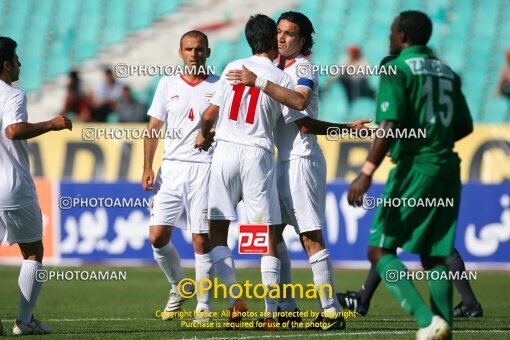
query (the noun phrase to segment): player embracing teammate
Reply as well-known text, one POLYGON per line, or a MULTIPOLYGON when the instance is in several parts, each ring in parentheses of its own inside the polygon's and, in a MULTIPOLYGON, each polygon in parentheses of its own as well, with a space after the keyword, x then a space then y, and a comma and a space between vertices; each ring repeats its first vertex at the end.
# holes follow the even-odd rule
MULTIPOLYGON (((274 131, 276 145, 278 149, 278 164, 276 170, 278 192, 282 222, 274 227, 277 258, 271 260, 280 265, 280 284, 291 283, 290 260, 282 234, 286 224, 293 225, 301 240, 307 253, 313 272, 314 282, 320 293, 321 287, 332 287, 331 291, 325 289, 320 295, 324 314, 320 318, 322 330, 332 330, 345 328, 344 318, 338 313, 342 311, 335 295, 331 261, 322 236, 322 226, 324 218, 325 204, 326 164, 315 135, 327 133, 328 128, 364 128, 363 123, 370 120, 363 120, 348 124, 338 124, 318 121, 318 75, 312 72, 312 65, 308 60, 313 44, 313 26, 307 17, 298 12, 287 12, 279 16, 276 39, 282 68, 292 81, 292 86, 282 86, 258 70, 250 68, 250 62, 237 61, 225 70, 227 80, 232 81, 231 88, 250 86, 248 93, 259 90, 270 98, 298 111, 290 110, 291 114, 279 116, 274 131), (299 69, 311 70, 309 74, 300 74, 299 69)), ((291 294, 291 289, 287 288, 286 297, 280 299, 278 309, 285 312, 299 311, 291 294)), ((279 317, 278 322, 301 321, 300 316, 290 318, 279 317)), ((263 283, 266 275, 267 267, 263 258, 261 267, 263 283)), ((275 309, 272 300, 269 305, 266 298, 266 311, 275 309)), ((266 329, 273 329, 269 325, 274 317, 265 319, 266 329)), ((271 36, 268 43, 275 43, 275 37, 271 36)))

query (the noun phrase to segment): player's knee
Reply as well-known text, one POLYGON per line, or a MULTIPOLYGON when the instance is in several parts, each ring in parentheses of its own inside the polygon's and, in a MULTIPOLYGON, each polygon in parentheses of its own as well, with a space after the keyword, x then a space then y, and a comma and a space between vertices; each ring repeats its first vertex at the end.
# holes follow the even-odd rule
POLYGON ((194 251, 197 254, 204 254, 209 252, 209 241, 208 234, 193 234, 192 238, 194 251))
POLYGON ((314 230, 316 231, 306 232, 301 234, 300 236, 302 244, 306 252, 309 257, 322 250, 326 249, 322 235, 322 232, 319 230, 314 230))
POLYGON ((376 266, 382 256, 381 249, 376 247, 369 247, 367 254, 367 256, 369 260, 373 266, 376 266))
POLYGON ((159 230, 152 230, 151 228, 151 232, 149 234, 149 239, 153 247, 158 248, 160 248, 166 245, 170 240, 171 233, 159 230))
POLYGON ((423 255, 421 257, 421 261, 422 265, 425 270, 430 270, 437 267, 445 265, 445 258, 443 257, 434 257, 423 255))

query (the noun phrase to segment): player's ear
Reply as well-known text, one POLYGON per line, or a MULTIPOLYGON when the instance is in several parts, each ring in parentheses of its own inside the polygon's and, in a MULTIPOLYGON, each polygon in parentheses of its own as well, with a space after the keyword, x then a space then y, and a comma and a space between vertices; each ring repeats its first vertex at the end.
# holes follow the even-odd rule
POLYGON ((180 58, 183 58, 182 51, 181 47, 180 49, 179 47, 179 54, 180 58))
POLYGON ((206 49, 206 54, 207 58, 209 58, 211 53, 211 49, 209 48, 206 49))

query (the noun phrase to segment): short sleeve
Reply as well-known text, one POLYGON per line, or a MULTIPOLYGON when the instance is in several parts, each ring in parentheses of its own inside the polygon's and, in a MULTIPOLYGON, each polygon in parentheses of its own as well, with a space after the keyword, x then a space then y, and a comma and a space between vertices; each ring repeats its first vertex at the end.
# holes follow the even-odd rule
POLYGON ((11 96, 7 99, 5 107, 3 108, 2 125, 2 130, 4 130, 7 126, 18 123, 22 122, 26 122, 28 118, 27 110, 26 108, 27 104, 26 95, 21 92, 17 92, 11 96))
POLYGON ((297 79, 296 88, 299 87, 305 87, 311 90, 312 92, 318 85, 318 76, 317 71, 313 68, 311 64, 308 64, 308 65, 310 66, 304 69, 306 70, 310 70, 308 72, 304 72, 300 71, 299 67, 300 67, 304 68, 307 64, 304 64, 304 65, 300 64, 297 67, 296 71, 298 74, 299 78, 297 79))
POLYGON ((407 110, 407 99, 405 93, 406 84, 405 79, 405 74, 402 69, 397 67, 397 73, 396 74, 381 75, 377 98, 376 115, 376 124, 386 120, 401 121, 404 117, 405 113, 407 110))
POLYGON ((148 115, 162 121, 166 121, 168 113, 166 109, 166 100, 165 96, 167 84, 166 78, 162 78, 159 82, 156 90, 154 96, 153 100, 148 112, 148 115))
MULTIPOLYGON (((288 107, 283 104, 279 103, 281 110, 282 113, 286 124, 293 122, 302 118, 306 117, 307 116, 300 111, 288 107)), ((295 90, 295 88, 291 78, 286 74, 282 78, 279 85, 286 88, 291 90, 295 90)))

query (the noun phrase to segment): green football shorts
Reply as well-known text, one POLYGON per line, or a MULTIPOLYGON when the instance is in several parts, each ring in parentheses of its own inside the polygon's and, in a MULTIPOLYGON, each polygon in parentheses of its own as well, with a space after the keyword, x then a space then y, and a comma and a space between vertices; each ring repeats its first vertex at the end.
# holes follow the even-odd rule
POLYGON ((397 166, 391 172, 378 206, 370 232, 369 244, 371 246, 389 249, 403 248, 407 252, 425 255, 443 257, 449 256, 453 251, 460 200, 461 183, 460 178, 460 173, 456 176, 432 176, 408 166, 397 166))

